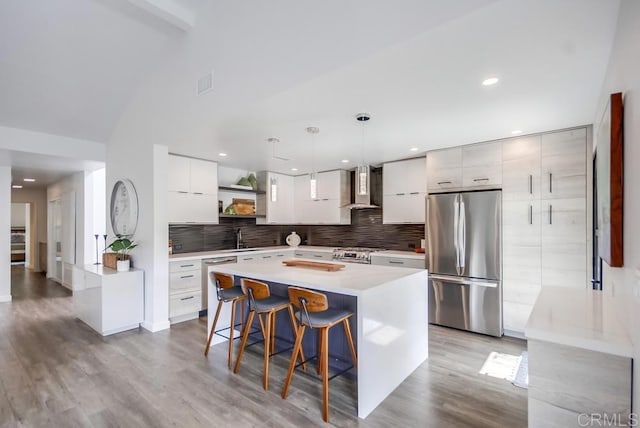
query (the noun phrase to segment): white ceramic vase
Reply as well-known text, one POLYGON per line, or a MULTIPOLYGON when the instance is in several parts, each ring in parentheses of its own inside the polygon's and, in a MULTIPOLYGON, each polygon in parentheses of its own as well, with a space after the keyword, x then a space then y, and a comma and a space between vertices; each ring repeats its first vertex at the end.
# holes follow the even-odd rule
POLYGON ((117 270, 118 272, 122 272, 129 271, 130 267, 130 259, 125 259, 127 260, 117 260, 117 270))

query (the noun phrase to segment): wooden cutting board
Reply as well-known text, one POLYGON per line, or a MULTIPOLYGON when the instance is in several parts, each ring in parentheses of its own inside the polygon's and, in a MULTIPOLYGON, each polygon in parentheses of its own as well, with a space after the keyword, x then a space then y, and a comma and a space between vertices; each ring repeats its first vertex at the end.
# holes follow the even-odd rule
POLYGON ((286 260, 282 262, 285 266, 294 267, 302 267, 322 270, 331 271, 337 271, 345 267, 345 265, 341 264, 325 262, 321 262, 298 260, 286 260))

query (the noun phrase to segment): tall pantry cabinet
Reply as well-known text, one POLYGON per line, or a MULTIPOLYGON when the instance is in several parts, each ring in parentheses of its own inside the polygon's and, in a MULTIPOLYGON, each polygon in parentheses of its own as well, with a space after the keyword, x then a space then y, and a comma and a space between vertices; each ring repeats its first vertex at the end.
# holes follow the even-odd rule
POLYGON ((541 286, 587 287, 587 133, 585 128, 576 129, 507 140, 503 142, 503 297, 504 330, 522 333, 541 286))

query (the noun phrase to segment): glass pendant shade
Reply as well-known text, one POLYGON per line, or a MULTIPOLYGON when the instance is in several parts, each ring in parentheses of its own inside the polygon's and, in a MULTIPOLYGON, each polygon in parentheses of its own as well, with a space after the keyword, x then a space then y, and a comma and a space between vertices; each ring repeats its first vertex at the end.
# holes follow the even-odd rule
POLYGON ((314 172, 310 174, 310 182, 309 180, 310 188, 310 198, 312 199, 316 199, 317 197, 317 173, 314 172))
POLYGON ((357 194, 363 196, 368 195, 369 191, 369 169, 368 165, 359 165, 356 170, 356 188, 357 194))
POLYGON ((270 178, 270 198, 271 202, 277 202, 277 180, 275 177, 271 177, 273 178, 270 178))

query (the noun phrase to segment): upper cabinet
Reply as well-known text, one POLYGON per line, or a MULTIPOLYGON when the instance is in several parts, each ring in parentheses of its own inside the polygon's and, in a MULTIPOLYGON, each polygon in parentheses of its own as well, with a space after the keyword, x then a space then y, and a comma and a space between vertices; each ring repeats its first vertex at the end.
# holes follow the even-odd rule
POLYGON ((168 202, 168 217, 169 223, 218 223, 217 164, 213 162, 173 155, 169 155, 168 170, 169 187, 168 202))
POLYGON ((282 174, 271 172, 259 172, 257 175, 259 193, 257 194, 256 215, 265 217, 257 217, 256 224, 290 224, 294 223, 294 177, 282 174))
POLYGON ((428 190, 432 193, 463 189, 486 188, 500 187, 502 180, 502 152, 501 141, 477 144, 434 151, 427 153, 427 178, 428 190))
POLYGON ((383 223, 387 224, 400 223, 425 223, 425 200, 427 188, 426 169, 426 163, 424 158, 417 158, 408 160, 388 163, 383 164, 383 223))
POLYGON ((586 128, 578 129, 542 135, 541 148, 542 192, 542 198, 548 199, 584 197, 586 182, 586 128))
POLYGON ((343 207, 349 203, 350 195, 350 181, 347 171, 341 170, 336 170, 317 173, 317 193, 316 198, 312 199, 310 189, 310 175, 295 176, 294 181, 294 214, 295 222, 299 224, 350 224, 350 210, 343 207))
POLYGON ((453 148, 427 152, 427 183, 429 192, 433 192, 446 191, 452 189, 458 189, 462 187, 462 147, 455 147, 453 148))
POLYGON ((494 142, 478 144, 463 147, 462 151, 463 177, 462 182, 464 188, 478 187, 482 186, 495 187, 499 187, 502 183, 502 142, 494 142))

